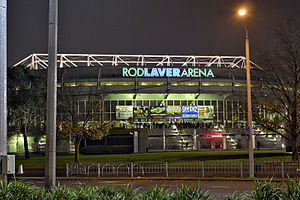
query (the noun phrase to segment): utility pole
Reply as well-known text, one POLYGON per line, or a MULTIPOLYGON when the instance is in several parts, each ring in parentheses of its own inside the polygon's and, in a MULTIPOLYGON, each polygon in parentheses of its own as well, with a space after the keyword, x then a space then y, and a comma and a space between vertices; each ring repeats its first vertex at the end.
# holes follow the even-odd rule
POLYGON ((49 0, 49 22, 48 45, 48 64, 47 87, 47 115, 46 138, 46 149, 45 182, 45 188, 53 188, 56 183, 56 113, 57 91, 57 37, 58 15, 58 0, 49 0))
MULTIPOLYGON (((0 0, 0 156, 3 155, 7 155, 7 0, 0 0)), ((7 178, 5 174, 4 177, 4 181, 7 181, 7 178)))

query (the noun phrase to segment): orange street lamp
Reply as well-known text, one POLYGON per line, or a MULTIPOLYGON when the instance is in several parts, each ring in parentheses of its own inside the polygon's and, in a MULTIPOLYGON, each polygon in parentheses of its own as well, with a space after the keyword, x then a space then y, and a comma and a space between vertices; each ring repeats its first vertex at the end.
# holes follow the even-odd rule
POLYGON ((247 13, 247 10, 243 9, 239 9, 238 13, 242 18, 243 16, 243 21, 245 33, 245 44, 246 60, 246 64, 247 84, 247 94, 248 114, 248 126, 247 130, 249 133, 249 177, 252 178, 254 177, 254 165, 253 146, 253 133, 252 118, 251 99, 251 85, 250 66, 250 62, 249 47, 249 43, 248 30, 247 28, 245 19, 244 19, 247 13))

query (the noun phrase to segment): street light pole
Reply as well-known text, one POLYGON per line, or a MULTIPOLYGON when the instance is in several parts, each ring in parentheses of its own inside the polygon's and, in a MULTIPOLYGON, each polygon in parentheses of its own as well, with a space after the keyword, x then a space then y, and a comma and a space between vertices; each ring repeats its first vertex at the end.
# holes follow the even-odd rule
MULTIPOLYGON (((7 0, 0 0, 0 155, 7 155, 7 0)), ((6 181, 6 175, 4 175, 4 181, 6 181)))
MULTIPOLYGON (((246 61, 246 65, 247 85, 247 96, 248 118, 249 138, 249 176, 250 178, 254 178, 254 164, 253 145, 253 135, 252 116, 252 112, 251 93, 251 83, 250 68, 251 70, 250 63, 249 43, 249 37, 247 25, 245 21, 246 20, 243 21, 245 33, 245 45, 246 61)), ((239 15, 242 16, 246 15, 246 10, 239 10, 239 15)))
POLYGON ((46 137, 46 148, 45 152, 46 156, 45 171, 45 188, 53 188, 56 183, 56 112, 57 90, 57 37, 58 15, 58 0, 49 0, 49 18, 48 53, 48 64, 47 87, 47 114, 46 137))
POLYGON ((246 36, 245 39, 246 60, 246 65, 247 83, 247 95, 248 113, 248 118, 249 136, 249 174, 250 178, 254 178, 254 164, 253 145, 253 134, 252 115, 252 111, 251 92, 251 86, 250 63, 249 43, 248 30, 246 26, 246 24, 244 24, 246 36))

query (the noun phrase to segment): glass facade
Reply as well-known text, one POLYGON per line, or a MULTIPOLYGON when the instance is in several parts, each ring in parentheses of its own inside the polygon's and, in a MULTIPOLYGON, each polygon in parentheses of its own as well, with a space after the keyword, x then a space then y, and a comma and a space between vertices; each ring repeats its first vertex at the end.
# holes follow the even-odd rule
MULTIPOLYGON (((184 106, 188 105, 205 106, 213 106, 214 110, 214 115, 213 119, 207 120, 203 120, 210 123, 215 122, 225 125, 225 127, 230 128, 245 128, 246 124, 247 116, 247 108, 245 102, 236 100, 212 99, 165 99, 130 99, 126 98, 122 99, 123 94, 115 94, 113 99, 106 99, 101 102, 103 109, 102 116, 105 121, 110 121, 112 122, 116 120, 116 106, 184 106), (121 98, 117 99, 119 95, 121 98)), ((87 102, 83 101, 79 101, 79 114, 83 116, 86 112, 86 106, 87 102)), ((152 94, 147 94, 144 96, 148 96, 152 94)), ((177 97, 179 95, 181 94, 176 94, 177 97)), ((183 97, 186 94, 182 94, 183 97)), ((155 94, 152 95, 155 97, 155 94)))

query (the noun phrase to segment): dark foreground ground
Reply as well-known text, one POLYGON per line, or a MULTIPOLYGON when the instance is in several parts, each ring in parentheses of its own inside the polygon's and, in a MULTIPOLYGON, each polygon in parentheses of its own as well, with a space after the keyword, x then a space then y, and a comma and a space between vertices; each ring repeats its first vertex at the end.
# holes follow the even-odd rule
MULTIPOLYGON (((77 185, 85 185, 94 186, 109 185, 119 187, 125 185, 131 185, 139 191, 141 192, 145 191, 149 188, 156 185, 159 186, 163 186, 170 191, 172 191, 179 187, 183 184, 189 186, 196 187, 199 183, 203 191, 210 191, 215 197, 215 199, 223 199, 227 194, 231 194, 236 192, 241 193, 245 192, 248 193, 252 190, 252 187, 254 183, 253 181, 233 180, 226 180, 228 181, 220 180, 214 180, 210 179, 204 180, 199 180, 177 179, 169 180, 153 179, 131 180, 109 179, 58 179, 57 182, 60 185, 67 185, 71 187, 75 187, 77 185)), ((22 180, 23 182, 38 186, 44 186, 44 179, 40 178, 31 179, 27 178, 22 180)))

